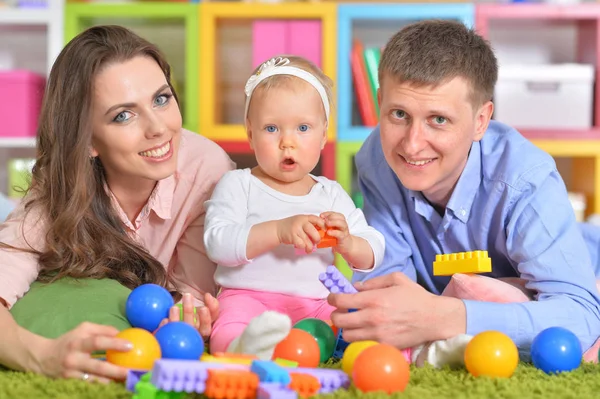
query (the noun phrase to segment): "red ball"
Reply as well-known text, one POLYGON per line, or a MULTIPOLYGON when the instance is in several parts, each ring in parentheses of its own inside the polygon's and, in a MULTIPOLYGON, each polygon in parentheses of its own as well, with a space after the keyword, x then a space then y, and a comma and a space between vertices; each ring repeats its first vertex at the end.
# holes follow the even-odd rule
POLYGON ((364 350, 356 358, 352 373, 354 385, 362 392, 384 391, 389 394, 404 391, 409 381, 410 374, 409 365, 401 351, 390 345, 384 344, 377 344, 364 350))
POLYGON ((304 367, 315 368, 319 365, 320 359, 320 350, 316 339, 310 334, 303 330, 293 328, 285 339, 278 344, 275 348, 272 358, 274 360, 278 358, 297 362, 299 367, 304 367))

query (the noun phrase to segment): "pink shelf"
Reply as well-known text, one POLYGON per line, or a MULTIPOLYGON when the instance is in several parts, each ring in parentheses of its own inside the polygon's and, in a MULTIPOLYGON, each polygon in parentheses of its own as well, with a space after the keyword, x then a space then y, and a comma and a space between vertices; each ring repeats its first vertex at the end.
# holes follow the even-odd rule
POLYGON ((571 5, 567 6, 543 4, 481 4, 476 7, 476 16, 477 24, 479 18, 490 19, 533 19, 540 20, 544 19, 583 20, 593 20, 600 17, 600 4, 591 4, 571 5))
POLYGON ((515 127, 522 135, 531 140, 596 140, 600 139, 600 128, 596 128, 577 130, 570 130, 558 129, 554 130, 548 129, 520 129, 515 127))

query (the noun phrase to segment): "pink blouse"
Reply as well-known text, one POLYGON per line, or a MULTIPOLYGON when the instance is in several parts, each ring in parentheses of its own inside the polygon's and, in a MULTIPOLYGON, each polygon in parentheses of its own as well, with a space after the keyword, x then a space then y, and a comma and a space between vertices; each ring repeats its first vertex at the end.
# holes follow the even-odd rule
MULTIPOLYGON (((197 134, 183 130, 178 158, 178 166, 175 174, 159 182, 145 207, 140 213, 134 223, 130 222, 113 196, 113 202, 128 233, 166 267, 180 292, 193 294, 197 307, 203 303, 202 299, 205 292, 216 293, 217 288, 213 278, 216 265, 207 257, 203 242, 205 210, 204 202, 210 198, 214 186, 224 173, 236 167, 224 150, 215 143, 197 134)), ((0 249, 0 296, 10 307, 29 290, 30 284, 37 279, 39 271, 37 256, 24 252, 0 249)), ((38 250, 44 246, 44 224, 31 214, 24 220, 23 207, 17 207, 4 223, 0 225, 0 241, 18 247, 27 247, 27 243, 38 250)))

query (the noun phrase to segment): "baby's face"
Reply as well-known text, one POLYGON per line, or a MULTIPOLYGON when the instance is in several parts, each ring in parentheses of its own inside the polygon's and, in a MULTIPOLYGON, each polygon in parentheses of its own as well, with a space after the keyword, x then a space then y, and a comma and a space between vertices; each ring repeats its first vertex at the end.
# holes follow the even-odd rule
POLYGON ((259 88, 253 93, 248 114, 248 134, 251 146, 254 150, 259 168, 266 174, 277 181, 288 183, 299 181, 306 177, 316 166, 319 160, 321 151, 326 143, 327 121, 323 104, 317 90, 310 84, 297 78, 290 83, 265 90, 259 88))

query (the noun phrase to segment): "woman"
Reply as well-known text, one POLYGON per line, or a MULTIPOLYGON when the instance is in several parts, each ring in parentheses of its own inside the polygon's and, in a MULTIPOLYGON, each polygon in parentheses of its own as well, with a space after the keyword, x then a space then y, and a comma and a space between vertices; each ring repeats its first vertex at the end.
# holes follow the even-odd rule
MULTIPOLYGON (((90 28, 72 40, 59 55, 50 73, 39 122, 37 152, 31 187, 23 203, 0 228, 0 304, 0 329, 4 332, 0 345, 0 363, 13 369, 33 371, 50 376, 102 381, 125 378, 127 370, 91 357, 91 352, 109 350, 128 350, 128 343, 115 338, 119 324, 103 313, 109 291, 121 295, 144 283, 155 283, 170 288, 178 299, 183 294, 184 320, 193 322, 193 305, 197 306, 200 332, 206 337, 219 306, 212 295, 216 289, 212 278, 215 266, 206 256, 202 241, 204 213, 203 205, 219 178, 234 165, 223 150, 211 141, 182 129, 182 120, 176 96, 170 81, 170 67, 156 47, 124 28, 115 26, 90 28), (79 321, 99 321, 110 326, 86 322, 76 327, 63 325, 59 336, 56 329, 43 337, 19 325, 42 319, 42 330, 56 318, 66 318, 79 313, 79 321), (68 311, 56 305, 54 299, 70 305, 68 311)), ((170 313, 171 320, 180 319, 176 307, 170 313)))

